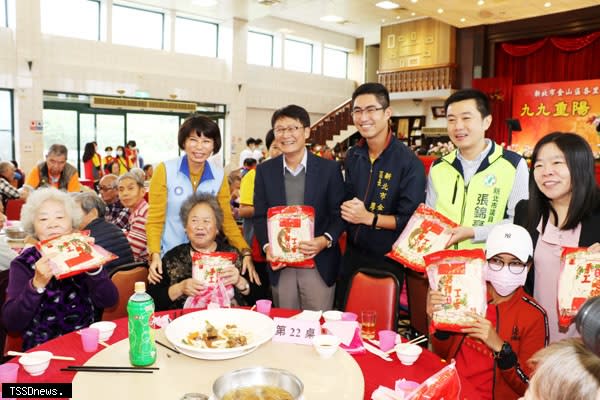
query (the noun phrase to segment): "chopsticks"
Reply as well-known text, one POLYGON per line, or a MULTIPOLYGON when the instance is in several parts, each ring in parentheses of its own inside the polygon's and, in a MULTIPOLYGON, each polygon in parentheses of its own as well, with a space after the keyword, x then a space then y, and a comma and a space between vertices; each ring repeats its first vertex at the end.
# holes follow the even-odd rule
POLYGON ((124 366, 126 367, 114 366, 73 366, 73 365, 66 368, 62 368, 61 371, 78 372, 106 372, 129 373, 153 373, 154 370, 159 370, 159 367, 132 367, 124 366))
MULTIPOLYGON (((404 344, 413 344, 417 345, 428 340, 428 339, 425 335, 421 335, 405 343, 401 343, 404 344)), ((391 354, 395 352, 396 351, 395 347, 386 352, 386 354, 391 354)))
POLYGON ((174 352, 175 353, 180 354, 180 351, 175 348, 169 346, 163 343, 158 340, 155 340, 156 343, 161 346, 165 348, 174 352))
POLYGON ((409 344, 419 344, 428 340, 428 339, 425 335, 421 335, 407 342, 409 344))

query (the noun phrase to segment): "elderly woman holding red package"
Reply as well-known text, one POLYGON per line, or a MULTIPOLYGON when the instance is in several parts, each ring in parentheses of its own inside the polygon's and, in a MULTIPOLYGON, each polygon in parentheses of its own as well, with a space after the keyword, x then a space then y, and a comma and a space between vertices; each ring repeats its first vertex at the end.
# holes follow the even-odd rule
POLYGON ((161 261, 166 270, 160 283, 149 285, 148 292, 154 299, 157 310, 188 308, 203 308, 214 302, 221 306, 245 303, 245 298, 250 295, 251 289, 250 284, 246 278, 240 274, 241 260, 237 251, 219 234, 223 227, 223 213, 215 197, 206 193, 192 195, 185 200, 180 210, 180 217, 185 229, 189 242, 177 246, 166 253, 161 261))
MULTIPOLYGON (((24 351, 61 335, 87 326, 94 322, 94 312, 96 308, 110 307, 118 301, 117 290, 104 269, 100 268, 63 279, 55 279, 51 262, 47 256, 43 256, 34 245, 24 249, 11 263, 6 300, 2 310, 3 323, 8 332, 22 332, 24 351)), ((81 210, 68 193, 52 188, 39 189, 31 194, 21 212, 21 221, 23 229, 40 241, 71 233, 76 230, 81 221, 81 210)))

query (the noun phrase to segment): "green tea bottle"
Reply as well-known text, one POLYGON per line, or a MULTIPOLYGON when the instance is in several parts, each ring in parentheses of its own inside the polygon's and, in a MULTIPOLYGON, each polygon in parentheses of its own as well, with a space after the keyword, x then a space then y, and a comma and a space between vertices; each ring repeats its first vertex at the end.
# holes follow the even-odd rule
POLYGON ((130 347, 129 352, 130 363, 135 366, 148 366, 153 364, 156 360, 156 347, 154 339, 154 331, 150 325, 150 319, 154 313, 155 307, 152 297, 146 293, 145 282, 136 282, 134 288, 134 293, 130 298, 127 305, 129 342, 130 347))

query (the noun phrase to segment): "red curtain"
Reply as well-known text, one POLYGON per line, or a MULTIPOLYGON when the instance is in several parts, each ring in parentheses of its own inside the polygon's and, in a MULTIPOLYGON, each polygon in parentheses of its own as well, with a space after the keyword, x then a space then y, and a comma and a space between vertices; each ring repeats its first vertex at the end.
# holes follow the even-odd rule
POLYGON ((489 137, 499 143, 503 142, 509 144, 507 119, 512 117, 512 86, 521 84, 596 79, 600 79, 600 31, 576 37, 549 37, 533 41, 522 41, 511 43, 501 43, 496 46, 495 55, 495 78, 483 79, 477 79, 473 81, 473 87, 488 93, 492 102, 492 110, 493 122, 488 132, 489 137))
POLYGON ((511 77, 514 84, 522 84, 561 81, 596 79, 600 78, 600 31, 577 37, 552 37, 534 41, 511 43, 501 43, 496 47, 495 58, 495 76, 511 77))
POLYGON ((473 79, 472 87, 480 90, 487 94, 490 99, 492 118, 492 123, 487 132, 487 137, 499 143, 509 144, 507 119, 511 118, 512 104, 512 78, 507 78, 502 77, 498 78, 473 79))

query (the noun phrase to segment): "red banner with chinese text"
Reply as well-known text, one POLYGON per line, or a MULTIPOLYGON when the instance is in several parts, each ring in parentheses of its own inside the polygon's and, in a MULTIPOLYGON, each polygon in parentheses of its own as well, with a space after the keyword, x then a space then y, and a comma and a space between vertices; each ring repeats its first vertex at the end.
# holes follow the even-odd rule
POLYGON ((596 130, 596 126, 592 123, 595 117, 600 117, 600 80, 586 80, 582 81, 555 82, 513 86, 513 117, 520 120, 522 131, 512 133, 512 144, 518 150, 523 150, 527 145, 531 150, 539 139, 548 133, 556 131, 569 132, 574 132, 585 138, 596 153, 600 150, 600 135, 596 130))

